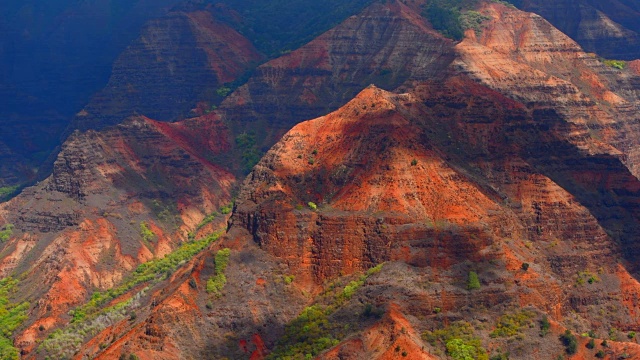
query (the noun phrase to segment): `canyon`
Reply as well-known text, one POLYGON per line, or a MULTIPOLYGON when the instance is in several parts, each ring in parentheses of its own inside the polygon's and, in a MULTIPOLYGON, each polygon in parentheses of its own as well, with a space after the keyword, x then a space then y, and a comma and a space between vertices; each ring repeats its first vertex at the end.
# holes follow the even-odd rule
MULTIPOLYGON (((137 39, 115 60, 110 79, 71 121, 68 136, 52 160, 50 174, 0 205, 0 254, 1 292, 17 326, 7 327, 0 341, 8 358, 139 359, 388 359, 503 358, 640 358, 635 332, 640 330, 640 210, 640 73, 637 61, 611 63, 591 53, 632 60, 634 52, 608 52, 632 46, 584 40, 556 23, 561 4, 478 2, 473 9, 484 18, 479 29, 467 29, 461 42, 445 37, 423 17, 424 1, 374 1, 299 47, 274 56, 242 24, 243 9, 195 2, 146 23, 137 39)), ((628 26, 619 39, 635 41, 620 8, 639 10, 635 1, 621 1, 607 7, 581 7, 628 26)))

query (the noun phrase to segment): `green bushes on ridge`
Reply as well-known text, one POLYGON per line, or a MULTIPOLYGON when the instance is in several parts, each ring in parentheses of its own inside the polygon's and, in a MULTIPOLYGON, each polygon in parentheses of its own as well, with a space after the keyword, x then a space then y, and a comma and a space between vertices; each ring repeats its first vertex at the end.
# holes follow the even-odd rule
POLYGON ((30 306, 30 302, 13 303, 9 300, 9 296, 14 290, 19 281, 10 277, 0 280, 0 359, 6 359, 8 360, 19 359, 19 350, 13 346, 13 342, 10 338, 13 334, 14 330, 20 326, 27 318, 27 311, 30 306))
POLYGON ((211 277, 207 280, 206 291, 219 297, 223 288, 227 281, 225 273, 227 267, 230 254, 230 249, 226 248, 218 251, 215 256, 215 275, 211 277))

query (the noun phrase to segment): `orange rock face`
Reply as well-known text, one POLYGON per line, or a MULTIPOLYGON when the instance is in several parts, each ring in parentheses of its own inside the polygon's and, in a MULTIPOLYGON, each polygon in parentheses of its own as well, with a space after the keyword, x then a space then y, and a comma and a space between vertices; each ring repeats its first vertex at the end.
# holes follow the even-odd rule
MULTIPOLYGON (((553 359, 567 352, 557 337, 567 328, 578 334, 594 331, 594 337, 624 339, 638 328, 640 244, 640 148, 636 64, 620 71, 601 64, 539 16, 494 3, 483 4, 477 9, 488 18, 481 33, 470 32, 457 45, 437 34, 419 14, 419 3, 376 3, 301 48, 258 67, 254 76, 211 113, 202 102, 199 117, 170 124, 139 116, 108 130, 74 134, 62 149, 50 177, 0 207, 1 222, 15 224, 15 231, 1 249, 0 272, 26 274, 38 284, 21 287, 15 298, 33 301, 30 316, 14 338, 26 359, 46 356, 35 351, 38 342, 69 321, 68 310, 87 301, 94 289, 109 290, 141 262, 166 255, 199 228, 200 236, 222 226, 226 218, 198 228, 203 218, 231 201, 239 165, 225 163, 243 151, 234 137, 246 131, 260 132, 255 148, 275 143, 242 183, 224 238, 137 297, 136 312, 83 337, 73 357, 113 359, 134 354, 139 358, 269 358, 271 352, 290 346, 291 334, 309 332, 331 345, 318 350, 310 346, 296 355, 330 359, 433 359, 446 357, 449 338, 429 338, 456 325, 468 330, 459 336, 494 355, 508 352, 513 359, 553 359), (224 287, 218 292, 206 290, 209 279, 221 276, 214 252, 230 247, 224 287), (298 315, 310 304, 322 309, 319 324, 298 315), (495 331, 521 320, 509 336, 495 331), (298 121, 328 112, 334 112, 294 125, 298 121), (545 315, 550 328, 541 329, 545 315), (140 230, 153 233, 149 241, 140 230)), ((187 23, 201 30, 194 35, 199 45, 235 40, 219 51, 206 51, 207 67, 222 79, 232 79, 255 54, 239 34, 212 19, 208 12, 178 14, 165 26, 187 23), (221 59, 237 56, 244 61, 226 64, 221 59)), ((587 338, 579 337, 576 359, 593 358, 599 349, 611 358, 638 355, 637 344, 615 341, 586 350, 587 338)))

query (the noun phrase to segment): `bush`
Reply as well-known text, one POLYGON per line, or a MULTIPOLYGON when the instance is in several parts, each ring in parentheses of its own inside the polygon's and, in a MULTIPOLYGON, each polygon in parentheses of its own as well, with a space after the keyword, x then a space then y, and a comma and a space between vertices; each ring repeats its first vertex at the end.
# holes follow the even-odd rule
POLYGON ((148 242, 154 241, 156 237, 155 233, 150 230, 147 223, 143 221, 143 222, 140 223, 140 234, 143 240, 143 241, 148 242))
POLYGON ((521 328, 530 324, 531 324, 531 320, 535 315, 532 311, 523 310, 512 314, 505 314, 500 317, 496 326, 496 329, 491 332, 490 335, 492 338, 501 337, 509 337, 518 335, 521 331, 521 328))
POLYGON ((540 336, 542 337, 546 336, 546 335, 550 329, 550 323, 547 316, 545 315, 540 321, 540 336))
POLYGON ((486 351, 482 346, 480 339, 474 336, 474 331, 473 327, 470 323, 462 321, 457 321, 444 328, 433 331, 427 331, 422 334, 423 339, 430 343, 433 347, 439 344, 444 344, 448 355, 457 360, 489 359, 486 351))
POLYGON ((527 271, 530 265, 527 263, 523 263, 521 266, 521 268, 523 271, 527 271))
POLYGON ((587 348, 590 349, 594 349, 595 347, 595 341, 592 337, 586 345, 587 348))
POLYGON ((572 355, 576 353, 577 349, 577 341, 576 337, 572 334, 570 330, 566 330, 559 338, 565 347, 565 350, 567 354, 572 355))
POLYGON ((317 205, 313 202, 308 202, 308 204, 309 208, 315 211, 316 209, 317 211, 317 205))
POLYGON ((479 289, 481 286, 478 275, 475 271, 470 271, 468 275, 467 288, 468 290, 472 290, 479 289))
POLYGON ((598 358, 604 358, 605 356, 605 352, 602 350, 600 350, 594 355, 598 358))
POLYGON ((215 275, 209 278, 207 282, 206 291, 220 297, 223 288, 227 281, 225 274, 226 269, 228 264, 228 260, 230 255, 230 249, 226 248, 217 252, 215 256, 215 275))
POLYGON ((14 226, 11 224, 6 224, 2 230, 0 232, 0 241, 3 242, 7 241, 11 236, 13 233, 14 226))
POLYGON ((634 331, 632 331, 628 333, 627 336, 630 340, 631 339, 635 338, 636 334, 636 332, 634 331))

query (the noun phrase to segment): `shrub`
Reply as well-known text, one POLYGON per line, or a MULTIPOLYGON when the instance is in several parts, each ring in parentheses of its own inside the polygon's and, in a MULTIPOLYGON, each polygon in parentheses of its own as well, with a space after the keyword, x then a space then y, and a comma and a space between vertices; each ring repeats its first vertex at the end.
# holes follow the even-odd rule
POLYGON ((481 287, 478 275, 475 271, 470 271, 468 275, 467 285, 467 289, 469 290, 473 290, 478 289, 481 287))
POLYGON ((316 209, 317 211, 317 205, 313 202, 308 202, 308 204, 309 208, 315 211, 316 209))
POLYGON ((226 269, 228 264, 228 260, 230 255, 230 249, 226 248, 217 252, 215 256, 215 275, 208 279, 206 287, 206 291, 220 297, 223 288, 227 281, 225 274, 226 269))
POLYGON ((500 317, 496 326, 496 329, 491 332, 490 335, 492 338, 501 337, 508 337, 515 336, 520 334, 521 328, 527 325, 531 324, 531 320, 535 315, 532 311, 523 310, 512 314, 505 314, 500 317))
POLYGON ((155 233, 150 230, 147 223, 143 221, 143 222, 140 223, 140 234, 143 240, 143 241, 148 242, 155 240, 156 236, 155 233))
POLYGON ((478 359, 484 359, 488 360, 488 356, 485 349, 482 346, 480 339, 474 336, 474 329, 470 323, 462 321, 457 321, 444 328, 433 331, 427 331, 422 334, 422 337, 433 346, 440 344, 444 344, 448 355, 457 360, 478 359))
POLYGON ((231 212, 233 209, 233 203, 230 203, 220 208, 220 212, 225 215, 231 213, 231 212))
POLYGON ((523 263, 521 266, 521 268, 523 271, 527 271, 530 265, 527 263, 523 263))
POLYGON ((595 341, 592 337, 586 345, 587 348, 590 349, 594 349, 595 347, 595 341))
POLYGON ((600 350, 594 355, 598 358, 604 358, 605 356, 605 352, 602 350, 600 350))
POLYGON ((540 321, 540 336, 542 337, 546 336, 546 335, 550 329, 550 323, 547 316, 545 315, 540 321))
POLYGON ((626 67, 626 62, 621 60, 606 60, 606 59, 602 62, 606 65, 617 69, 622 70, 626 67))
POLYGON ((636 335, 636 332, 634 331, 632 331, 628 333, 627 336, 629 339, 633 339, 636 335))
POLYGON ((0 241, 3 242, 7 241, 11 236, 13 233, 14 226, 11 224, 6 224, 2 230, 0 232, 0 241))
POLYGON ((411 162, 411 166, 416 166, 418 162, 417 159, 413 159, 411 162))
POLYGON ((576 337, 572 334, 570 330, 566 330, 559 338, 565 347, 565 350, 567 354, 572 355, 576 353, 577 349, 577 341, 576 337))

